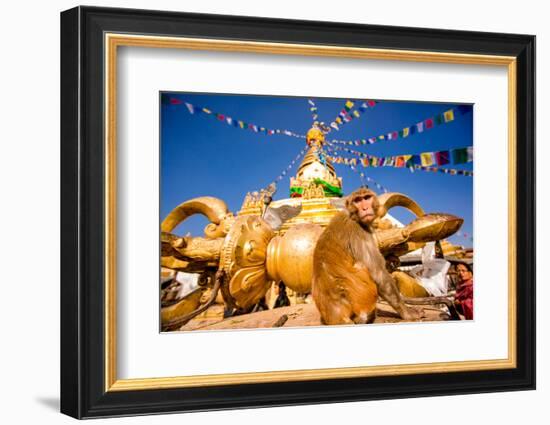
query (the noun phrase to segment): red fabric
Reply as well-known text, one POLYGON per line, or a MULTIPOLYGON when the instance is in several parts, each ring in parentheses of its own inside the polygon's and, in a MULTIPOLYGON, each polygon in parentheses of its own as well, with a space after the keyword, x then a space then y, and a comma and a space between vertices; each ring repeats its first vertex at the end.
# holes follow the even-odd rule
POLYGON ((459 312, 463 314, 466 320, 473 320, 473 278, 462 283, 458 286, 455 298, 459 312))
POLYGON ((174 105, 181 104, 182 102, 182 101, 176 98, 170 98, 170 103, 174 105))
POLYGON ((434 124, 434 122, 432 118, 430 118, 425 120, 425 127, 426 129, 430 129, 433 128, 434 124))

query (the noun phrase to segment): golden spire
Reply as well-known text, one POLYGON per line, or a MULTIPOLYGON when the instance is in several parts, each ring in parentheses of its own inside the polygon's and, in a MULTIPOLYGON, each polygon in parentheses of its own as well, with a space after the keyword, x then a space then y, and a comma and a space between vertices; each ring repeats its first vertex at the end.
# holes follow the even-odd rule
POLYGON ((342 181, 336 174, 334 167, 322 148, 325 142, 325 135, 321 129, 314 127, 307 132, 306 141, 310 148, 305 155, 298 169, 295 177, 291 179, 290 184, 292 196, 297 196, 303 192, 303 188, 305 188, 320 181, 339 189, 342 189, 342 181))

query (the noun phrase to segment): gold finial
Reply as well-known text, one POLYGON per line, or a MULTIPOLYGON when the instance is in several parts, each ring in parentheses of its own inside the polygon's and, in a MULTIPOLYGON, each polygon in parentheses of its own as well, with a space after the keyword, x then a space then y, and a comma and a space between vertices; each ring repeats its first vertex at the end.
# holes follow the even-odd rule
POLYGON ((321 146, 324 144, 325 140, 325 136, 322 130, 316 127, 313 127, 307 132, 306 139, 308 145, 312 147, 312 144, 316 145, 321 146))

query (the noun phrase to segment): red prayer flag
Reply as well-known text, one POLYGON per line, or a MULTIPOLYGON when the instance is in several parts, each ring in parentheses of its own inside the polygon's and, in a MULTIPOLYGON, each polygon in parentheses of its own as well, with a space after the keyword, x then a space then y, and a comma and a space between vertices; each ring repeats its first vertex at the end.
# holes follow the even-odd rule
POLYGON ((436 161, 437 165, 440 166, 445 165, 450 163, 450 152, 448 151, 440 151, 435 153, 436 161))
POLYGON ((184 103, 182 101, 176 98, 170 98, 170 103, 174 105, 180 104, 184 103))
POLYGON ((434 122, 433 118, 429 118, 425 120, 425 127, 426 129, 430 129, 433 128, 434 124, 434 122))

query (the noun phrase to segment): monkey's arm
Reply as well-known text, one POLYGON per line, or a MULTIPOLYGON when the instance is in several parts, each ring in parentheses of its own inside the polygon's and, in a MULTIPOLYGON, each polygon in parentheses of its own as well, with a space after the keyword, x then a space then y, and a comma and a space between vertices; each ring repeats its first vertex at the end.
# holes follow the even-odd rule
POLYGON ((381 280, 382 281, 377 281, 379 295, 385 300, 395 309, 402 319, 407 320, 414 320, 424 317, 424 309, 417 307, 407 306, 404 301, 405 301, 400 293, 394 280, 390 274, 386 272, 381 280))

